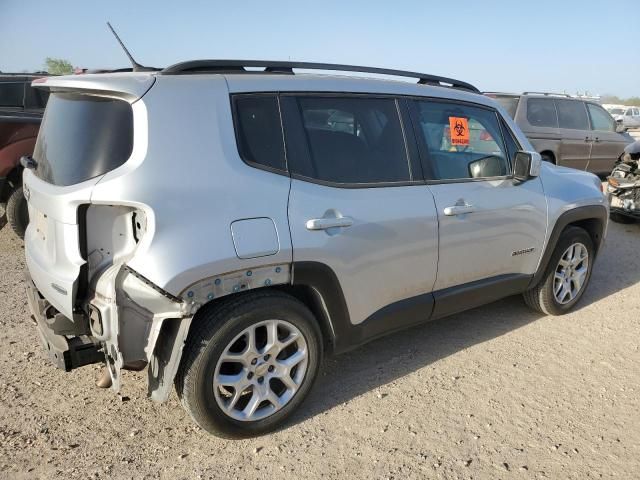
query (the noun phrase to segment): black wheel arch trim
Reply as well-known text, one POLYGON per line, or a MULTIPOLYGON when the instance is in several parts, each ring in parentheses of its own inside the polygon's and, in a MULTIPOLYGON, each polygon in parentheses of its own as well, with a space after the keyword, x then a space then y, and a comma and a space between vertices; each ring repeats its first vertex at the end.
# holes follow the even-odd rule
POLYGON ((591 236, 594 244, 596 256, 600 248, 604 239, 604 235, 607 224, 608 215, 607 208, 602 205, 591 205, 574 208, 561 214, 555 223, 541 259, 538 269, 529 283, 528 289, 535 287, 544 277, 561 234, 568 226, 573 225, 584 228, 591 236))
POLYGON ((390 304, 375 312, 361 323, 352 324, 347 305, 340 282, 333 269, 321 262, 303 262, 293 262, 293 285, 310 287, 319 293, 327 316, 318 320, 324 323, 322 332, 330 332, 329 347, 333 353, 341 353, 352 349, 389 333, 428 321, 432 313, 434 304, 434 297, 432 293, 426 293, 390 304))
POLYGON ((500 275, 433 292, 421 294, 386 305, 358 324, 352 324, 340 282, 333 270, 325 264, 318 262, 293 262, 293 287, 309 287, 318 293, 321 299, 325 311, 318 314, 323 334, 331 337, 327 343, 332 353, 341 353, 391 333, 447 316, 525 291, 532 277, 531 275, 515 274, 500 275))

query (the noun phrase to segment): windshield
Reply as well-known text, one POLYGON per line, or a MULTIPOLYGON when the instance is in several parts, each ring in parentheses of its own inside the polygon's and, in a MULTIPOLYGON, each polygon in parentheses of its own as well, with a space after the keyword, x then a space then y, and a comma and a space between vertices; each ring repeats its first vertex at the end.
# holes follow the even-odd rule
POLYGON ((610 109, 609 112, 612 115, 622 115, 624 112, 624 110, 620 108, 612 108, 614 109, 610 109))
POLYGON ((49 98, 38 137, 33 156, 37 163, 35 174, 43 180, 56 185, 66 186, 78 183, 101 175, 122 165, 129 157, 132 151, 133 137, 133 116, 131 106, 127 102, 115 99, 85 95, 61 93, 53 93, 49 98))
POLYGON ((511 118, 514 118, 516 113, 517 108, 520 98, 519 96, 495 96, 494 99, 499 102, 502 106, 507 112, 511 118))

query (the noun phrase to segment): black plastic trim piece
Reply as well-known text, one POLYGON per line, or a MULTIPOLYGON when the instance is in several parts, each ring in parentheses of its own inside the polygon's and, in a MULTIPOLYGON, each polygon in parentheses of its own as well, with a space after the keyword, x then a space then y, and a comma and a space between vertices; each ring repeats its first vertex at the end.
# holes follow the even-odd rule
POLYGON ((532 276, 525 274, 505 274, 486 279, 470 282, 462 285, 451 287, 434 292, 435 304, 432 319, 442 318, 510 296, 522 293, 527 289, 532 276))
POLYGON ((359 324, 352 324, 346 303, 339 280, 331 268, 325 264, 318 262, 293 262, 293 285, 309 286, 319 293, 326 308, 333 337, 330 341, 334 353, 341 353, 388 334, 495 301, 499 299, 524 292, 527 288, 532 276, 523 274, 512 274, 502 275, 457 286, 430 293, 425 293, 395 302, 380 309, 359 324))
POLYGON ((350 325, 347 332, 344 332, 343 338, 336 338, 336 346, 342 347, 342 352, 397 331, 428 322, 432 317, 435 304, 434 294, 426 293, 395 302, 378 310, 361 323, 356 325, 350 325))
POLYGON ((86 301, 89 283, 88 272, 87 230, 87 214, 90 204, 84 204, 77 207, 78 241, 81 258, 85 261, 80 268, 79 276, 76 281, 76 289, 74 311, 78 313, 82 311, 84 301, 86 301))
POLYGON ((412 119, 410 113, 407 99, 403 97, 397 97, 397 100, 400 116, 401 125, 403 130, 404 139, 409 158, 411 171, 410 172, 413 184, 424 184, 424 180, 425 176, 419 152, 412 119))
POLYGON ((598 238, 598 242, 593 242, 596 250, 596 256, 604 238, 604 233, 607 223, 607 210, 605 206, 601 205, 592 205, 590 206, 584 206, 569 210, 560 215, 555 224, 546 246, 538 269, 531 280, 528 289, 535 287, 542 279, 547 271, 550 259, 554 251, 559 238, 566 227, 577 222, 593 220, 597 221, 599 230, 596 234, 598 238))
POLYGON ((319 262, 305 261, 294 262, 292 268, 292 284, 295 286, 302 285, 311 287, 320 294, 328 315, 331 328, 334 337, 331 342, 334 351, 340 351, 341 349, 337 348, 336 341, 344 337, 346 332, 351 324, 350 317, 347 306, 340 283, 334 271, 327 265, 319 262))
POLYGON ((292 173, 290 178, 310 183, 311 183, 334 188, 353 189, 357 189, 389 187, 399 187, 410 186, 423 185, 426 183, 422 180, 412 180, 397 182, 360 183, 343 183, 327 181, 309 177, 299 174, 292 173))
POLYGON ((273 61, 257 60, 214 60, 198 60, 181 62, 165 68, 159 73, 164 75, 175 74, 188 74, 212 72, 217 73, 252 73, 247 71, 245 67, 253 67, 264 68, 266 73, 285 74, 294 74, 293 69, 340 71, 366 73, 413 78, 417 78, 419 84, 423 84, 461 89, 477 93, 481 93, 476 87, 466 82, 446 77, 429 74, 391 69, 372 67, 337 64, 308 62, 273 61))

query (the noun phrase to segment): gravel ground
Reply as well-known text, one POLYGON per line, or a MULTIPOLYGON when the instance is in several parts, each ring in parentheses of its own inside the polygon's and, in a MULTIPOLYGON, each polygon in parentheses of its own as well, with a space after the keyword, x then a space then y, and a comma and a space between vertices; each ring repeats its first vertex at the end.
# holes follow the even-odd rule
POLYGON ((67 374, 50 366, 38 342, 35 328, 27 313, 22 276, 24 265, 22 243, 5 227, 0 234, 0 479, 55 478, 370 478, 487 478, 627 478, 640 476, 640 254, 640 225, 611 225, 606 247, 598 260, 590 287, 578 310, 563 317, 545 317, 531 312, 515 297, 387 337, 344 355, 328 359, 314 390, 288 428, 271 435, 244 441, 224 441, 206 434, 193 424, 181 408, 174 393, 167 404, 157 406, 145 397, 145 374, 125 372, 122 397, 93 387, 100 368, 91 366, 67 374))

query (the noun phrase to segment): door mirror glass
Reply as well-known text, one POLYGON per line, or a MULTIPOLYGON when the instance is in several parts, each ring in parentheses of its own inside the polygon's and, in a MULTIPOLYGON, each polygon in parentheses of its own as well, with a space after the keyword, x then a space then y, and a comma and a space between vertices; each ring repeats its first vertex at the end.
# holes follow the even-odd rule
POLYGON ((516 180, 523 182, 532 177, 536 177, 539 175, 542 161, 539 153, 536 152, 520 151, 516 153, 514 160, 514 168, 513 175, 516 180))

